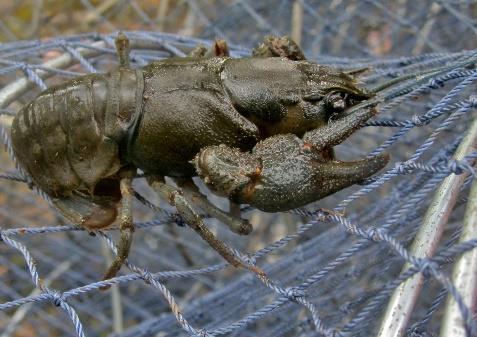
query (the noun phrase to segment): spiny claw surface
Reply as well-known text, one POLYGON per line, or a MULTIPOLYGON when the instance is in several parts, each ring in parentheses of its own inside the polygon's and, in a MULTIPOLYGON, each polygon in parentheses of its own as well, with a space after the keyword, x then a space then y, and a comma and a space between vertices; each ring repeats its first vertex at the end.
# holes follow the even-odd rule
POLYGON ((222 145, 204 148, 195 159, 195 163, 198 173, 208 184, 214 190, 224 193, 235 202, 249 204, 259 209, 270 212, 283 211, 303 206, 363 180, 377 172, 388 163, 388 155, 380 155, 355 162, 342 162, 329 158, 329 152, 323 153, 316 150, 296 136, 291 134, 270 137, 258 143, 254 148, 252 153, 248 153, 222 145))

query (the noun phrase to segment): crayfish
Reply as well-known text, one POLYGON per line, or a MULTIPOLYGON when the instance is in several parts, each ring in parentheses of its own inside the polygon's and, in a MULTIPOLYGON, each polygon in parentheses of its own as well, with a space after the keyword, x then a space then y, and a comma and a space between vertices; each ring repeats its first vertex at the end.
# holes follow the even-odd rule
POLYGON ((132 240, 133 227, 132 208, 132 179, 141 171, 160 196, 176 207, 179 217, 234 266, 243 266, 257 272, 259 268, 245 264, 208 229, 195 206, 226 224, 231 230, 239 234, 247 234, 253 229, 248 221, 221 210, 209 202, 192 181, 192 177, 199 176, 211 190, 239 204, 247 204, 267 212, 285 211, 305 205, 368 178, 386 165, 388 159, 385 154, 353 162, 342 162, 334 158, 333 146, 341 143, 377 112, 374 106, 347 113, 347 109, 371 97, 372 93, 359 86, 352 75, 308 61, 295 43, 291 39, 269 37, 256 49, 251 57, 230 58, 225 42, 217 40, 210 51, 202 45, 193 49, 188 57, 172 58, 154 62, 140 69, 131 68, 129 60, 129 41, 121 32, 115 42, 120 64, 108 73, 81 76, 45 90, 16 115, 11 130, 13 149, 19 163, 31 176, 33 183, 49 195, 59 211, 73 223, 90 230, 106 229, 118 218, 121 236, 116 259, 104 277, 113 277, 127 258, 132 240), (187 193, 192 190, 200 197, 197 204, 192 203, 187 193), (166 175, 177 182, 177 187, 166 183, 166 175))

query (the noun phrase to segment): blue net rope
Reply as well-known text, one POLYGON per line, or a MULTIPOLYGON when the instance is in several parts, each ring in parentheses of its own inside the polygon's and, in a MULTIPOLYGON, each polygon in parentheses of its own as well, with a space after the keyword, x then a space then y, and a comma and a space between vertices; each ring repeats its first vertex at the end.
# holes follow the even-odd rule
MULTIPOLYGON (((228 266, 189 229, 175 225, 169 208, 160 211, 138 201, 135 205, 136 232, 128 266, 121 275, 109 281, 99 281, 107 265, 105 246, 115 251, 116 230, 91 234, 60 219, 48 204, 47 198, 29 184, 29 178, 9 158, 8 123, 19 108, 40 91, 51 85, 84 73, 106 71, 115 61, 114 34, 87 34, 41 41, 21 41, 0 45, 2 135, 6 148, 2 162, 1 180, 0 307, 0 335, 34 332, 36 336, 190 336, 367 336, 376 334, 381 316, 393 291, 404 281, 421 271, 425 276, 423 291, 417 302, 407 332, 408 336, 425 336, 438 333, 446 297, 450 294, 460 303, 464 301, 450 278, 453 261, 465 252, 475 249, 477 240, 459 242, 468 192, 476 173, 474 165, 477 153, 469 152, 461 161, 451 158, 476 115, 477 100, 475 93, 477 51, 470 37, 449 45, 444 36, 472 32, 474 20, 454 2, 442 3, 422 50, 429 53, 416 56, 374 57, 376 49, 361 43, 359 37, 352 34, 365 12, 381 30, 383 22, 388 22, 393 44, 387 51, 392 55, 411 55, 418 41, 404 35, 419 32, 430 18, 417 4, 409 4, 403 14, 393 10, 392 5, 371 1, 357 2, 354 11, 341 7, 322 9, 318 3, 303 1, 305 30, 302 43, 309 59, 344 69, 369 68, 360 78, 370 89, 393 79, 402 79, 408 74, 421 74, 395 84, 384 91, 386 99, 378 106, 381 113, 337 149, 338 157, 345 159, 361 158, 385 151, 391 154, 391 162, 385 170, 364 185, 351 187, 307 207, 282 214, 265 214, 245 207, 242 213, 254 223, 255 231, 247 237, 239 237, 230 233, 212 219, 207 222, 239 256, 263 268, 269 277, 261 279, 249 272, 228 266), (451 174, 463 175, 465 179, 435 256, 430 259, 413 256, 410 247, 434 193, 442 181, 451 174), (119 284, 123 330, 114 333, 117 317, 112 312, 118 305, 111 302, 111 293, 98 290, 106 284, 119 284), (60 65, 47 62, 62 55, 67 55, 60 65), (322 212, 321 208, 347 211, 343 214, 322 212), (328 15, 333 9, 337 23, 331 26, 328 15), (337 33, 344 21, 350 25, 344 32, 337 33), (337 36, 342 36, 341 46, 333 47, 337 36), (400 273, 405 262, 411 266, 406 273, 400 273), (355 57, 338 57, 345 50, 355 57), (317 24, 330 27, 318 31, 317 24)), ((195 14, 203 21, 202 39, 155 32, 126 32, 133 45, 132 60, 137 67, 159 58, 183 55, 198 43, 211 44, 209 37, 222 36, 231 41, 232 56, 250 55, 250 46, 267 33, 285 34, 291 27, 273 18, 285 16, 292 3, 280 0, 274 8, 266 1, 255 4, 243 0, 226 6, 227 17, 204 18, 206 12, 199 0, 195 14), (253 37, 238 28, 253 24, 253 37)), ((162 206, 141 178, 136 180, 135 189, 151 203, 162 206)), ((476 331, 471 309, 461 304, 461 312, 469 331, 476 331)), ((210 196, 216 204, 225 204, 220 198, 210 196)))

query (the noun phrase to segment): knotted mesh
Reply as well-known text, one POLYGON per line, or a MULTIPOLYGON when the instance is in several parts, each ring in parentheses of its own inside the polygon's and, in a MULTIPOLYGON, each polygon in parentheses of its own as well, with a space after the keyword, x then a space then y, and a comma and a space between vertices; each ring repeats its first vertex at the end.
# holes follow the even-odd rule
MULTIPOLYGON (((380 94, 379 114, 335 150, 339 158, 347 161, 386 152, 392 156, 389 165, 375 177, 303 208, 280 214, 267 214, 245 207, 242 214, 251 220, 256 230, 244 238, 231 233, 213 219, 206 219, 210 227, 241 257, 264 268, 269 278, 261 278, 247 271, 230 267, 188 227, 177 226, 172 209, 156 198, 141 177, 133 186, 148 201, 135 200, 134 213, 137 228, 128 266, 121 275, 108 282, 98 282, 106 268, 117 237, 116 229, 92 234, 63 221, 10 157, 8 129, 12 116, 37 93, 51 85, 85 73, 106 71, 115 63, 114 34, 87 34, 36 41, 19 41, 0 44, 2 136, 4 143, 0 188, 1 239, 0 250, 0 333, 4 336, 316 336, 376 336, 392 292, 418 272, 424 274, 424 284, 404 333, 410 336, 438 335, 448 295, 457 301, 469 335, 476 332, 472 313, 450 273, 455 262, 463 253, 476 250, 477 238, 460 241, 470 189, 476 175, 474 162, 477 155, 475 143, 456 159, 476 120, 476 81, 475 4, 471 1, 448 2, 300 1, 302 14, 301 43, 309 59, 346 70, 368 68, 359 78, 369 89, 396 80, 380 94), (450 215, 431 259, 415 255, 412 244, 441 184, 454 177, 455 205, 444 213, 450 215), (107 293, 98 289, 106 284, 118 284, 107 293), (406 262, 409 269, 401 273, 406 262)), ((249 56, 251 48, 266 34, 283 35, 293 29, 293 1, 226 1, 219 3, 185 1, 195 20, 194 31, 201 39, 149 31, 128 31, 135 68, 161 58, 183 55, 198 43, 211 44, 211 38, 218 36, 229 40, 233 57, 249 56)), ((135 12, 141 25, 158 25, 157 20, 145 10, 149 4, 131 0, 115 13, 101 12, 99 23, 120 27, 116 20, 126 8, 135 12)), ((210 195, 214 203, 227 206, 224 200, 210 195)), ((84 8, 95 5, 82 0, 84 8)))

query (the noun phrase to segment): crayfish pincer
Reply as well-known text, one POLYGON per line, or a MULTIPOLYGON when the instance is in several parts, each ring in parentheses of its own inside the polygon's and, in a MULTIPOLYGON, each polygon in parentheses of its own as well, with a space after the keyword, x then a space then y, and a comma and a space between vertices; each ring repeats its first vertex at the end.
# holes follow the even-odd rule
POLYGON ((167 59, 152 63, 139 70, 129 65, 129 43, 125 35, 119 34, 116 43, 120 66, 108 73, 85 75, 48 89, 23 108, 15 117, 11 130, 13 148, 19 164, 30 174, 34 184, 48 194, 59 211, 70 221, 89 230, 103 229, 118 219, 121 233, 117 257, 105 277, 114 277, 127 257, 132 239, 133 226, 131 205, 134 194, 131 184, 138 171, 142 171, 159 195, 176 207, 179 217, 234 266, 242 266, 260 273, 261 269, 243 262, 207 228, 195 207, 224 223, 237 234, 248 234, 252 229, 249 223, 212 205, 193 183, 192 177, 198 176, 214 191, 237 203, 245 203, 268 212, 289 210, 317 200, 367 178, 385 166, 389 158, 381 155, 355 162, 342 162, 335 159, 333 148, 358 129, 377 112, 374 108, 346 110, 373 95, 359 86, 351 75, 307 61, 296 44, 288 38, 267 37, 250 58, 229 58, 225 41, 217 41, 210 50, 201 45, 192 50, 189 57, 167 59), (175 180, 178 187, 164 183, 165 175, 175 180))

